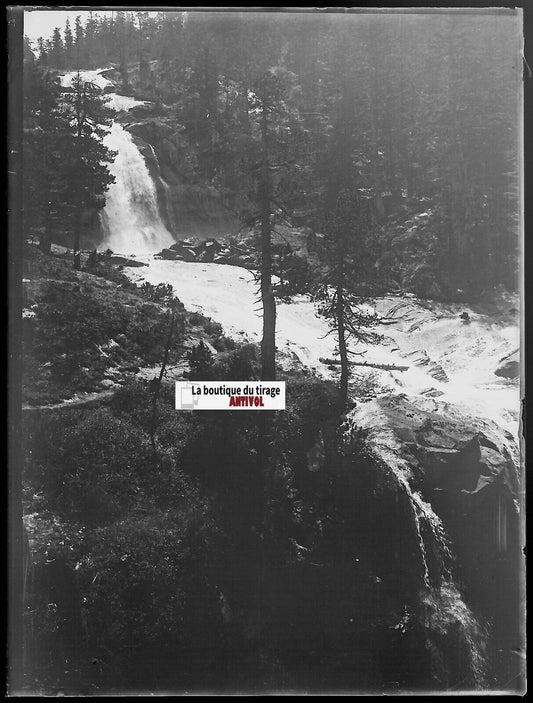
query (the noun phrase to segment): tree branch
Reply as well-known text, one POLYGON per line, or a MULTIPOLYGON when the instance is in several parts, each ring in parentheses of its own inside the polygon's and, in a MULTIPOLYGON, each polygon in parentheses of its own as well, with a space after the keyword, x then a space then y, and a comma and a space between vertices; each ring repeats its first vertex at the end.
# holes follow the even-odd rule
MULTIPOLYGON (((368 362, 361 362, 349 361, 348 363, 352 366, 358 366, 363 367, 376 368, 381 370, 400 371, 402 372, 407 370, 411 367, 407 366, 402 366, 383 364, 379 364, 368 362)), ((338 360, 330 359, 321 357, 319 360, 321 362, 328 365, 339 365, 342 363, 338 360)))

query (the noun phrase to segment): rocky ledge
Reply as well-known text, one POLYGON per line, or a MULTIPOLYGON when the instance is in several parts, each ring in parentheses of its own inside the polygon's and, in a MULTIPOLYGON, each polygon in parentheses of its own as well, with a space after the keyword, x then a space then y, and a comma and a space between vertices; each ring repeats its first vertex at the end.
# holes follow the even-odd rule
MULTIPOLYGON (((218 263, 238 266, 250 269, 257 269, 258 233, 252 229, 245 233, 231 234, 216 238, 206 238, 199 235, 177 240, 172 246, 161 251, 155 256, 167 260, 174 260, 190 262, 199 262, 218 263)), ((272 236, 272 252, 277 261, 281 260, 289 267, 294 265, 295 260, 304 261, 312 267, 319 267, 319 262, 317 253, 321 246, 321 235, 317 234, 305 227, 294 227, 286 225, 279 225, 272 236)))
POLYGON ((514 641, 519 615, 515 606, 518 602, 520 563, 522 559, 518 500, 522 491, 517 442, 511 435, 493 422, 462 411, 454 405, 439 400, 400 395, 379 397, 359 405, 349 415, 354 428, 362 428, 379 463, 391 477, 396 476, 394 483, 421 497, 419 505, 436 514, 441 522, 454 553, 454 567, 461 582, 468 584, 467 597, 486 618, 492 619, 492 626, 497 636, 514 641), (494 616, 503 601, 507 604, 501 617, 494 616))
POLYGON ((394 458, 397 465, 409 466, 409 481, 430 503, 441 502, 438 493, 466 501, 480 500, 489 493, 503 491, 513 500, 519 492, 518 455, 515 441, 510 433, 498 427, 494 422, 460 411, 455 405, 434 399, 397 395, 381 397, 360 405, 350 415, 357 426, 368 430, 371 442, 388 464, 394 458))
POLYGON ((255 259, 246 246, 228 242, 222 243, 214 238, 203 240, 192 238, 182 240, 179 240, 168 248, 162 250, 156 256, 166 260, 176 260, 190 262, 222 263, 249 268, 255 268, 255 259))

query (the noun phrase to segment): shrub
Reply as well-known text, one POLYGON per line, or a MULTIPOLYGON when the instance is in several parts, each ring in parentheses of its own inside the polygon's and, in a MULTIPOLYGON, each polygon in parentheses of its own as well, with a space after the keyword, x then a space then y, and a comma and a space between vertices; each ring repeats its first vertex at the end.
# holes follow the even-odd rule
POLYGON ((147 300, 160 303, 169 304, 174 298, 172 284, 162 284, 154 285, 148 282, 143 282, 138 288, 142 296, 147 300))
POLYGON ((36 490, 45 493, 50 508, 62 517, 92 525, 105 523, 115 519, 143 498, 141 489, 151 457, 148 438, 130 422, 123 418, 117 419, 106 409, 101 408, 91 411, 54 411, 44 414, 38 419, 30 434, 30 453, 26 475, 36 490), (65 422, 65 412, 69 413, 69 423, 65 422))
POLYGON ((133 292, 137 290, 137 285, 133 282, 121 271, 121 267, 109 260, 113 252, 109 249, 105 252, 97 252, 96 250, 90 253, 85 268, 87 272, 115 283, 125 290, 133 292))
POLYGON ((212 377, 213 357, 211 352, 202 340, 187 353, 187 357, 190 367, 190 380, 208 380, 212 377))
MULTIPOLYGON (((153 302, 144 302, 133 296, 127 301, 118 300, 108 292, 85 283, 73 283, 61 281, 48 281, 42 285, 37 304, 36 317, 31 319, 31 334, 26 335, 25 352, 25 398, 40 402, 47 402, 46 386, 39 377, 40 373, 49 380, 51 396, 69 397, 76 391, 97 390, 108 368, 129 362, 149 365, 161 363, 169 333, 169 313, 153 302), (119 341, 116 345, 108 346, 110 340, 119 341), (46 370, 38 365, 47 364, 46 370)), ((175 300, 175 327, 170 352, 170 362, 178 357, 185 326, 185 314, 179 301, 175 300)))
POLYGON ((124 329, 129 314, 123 306, 115 304, 108 298, 97 298, 93 291, 76 284, 65 284, 61 282, 49 281, 43 287, 43 291, 39 299, 33 341, 33 348, 35 356, 47 361, 52 355, 65 353, 73 357, 80 353, 91 353, 95 345, 101 344, 124 329))
POLYGON ((197 497, 180 511, 134 516, 110 526, 94 530, 86 540, 87 555, 79 561, 79 578, 84 597, 84 610, 92 651, 98 652, 112 684, 134 688, 138 686, 182 686, 193 681, 205 680, 205 665, 215 668, 223 649, 223 625, 216 588, 207 578, 207 569, 217 541, 216 529, 210 519, 207 503, 197 497))
POLYGON ((76 281, 77 277, 76 273, 72 268, 72 263, 71 259, 64 256, 44 255, 37 246, 24 242, 23 249, 23 275, 32 278, 37 278, 42 277, 53 278, 71 281, 76 281))
POLYGON ((257 345, 251 344, 245 344, 231 351, 220 353, 215 360, 212 366, 212 378, 219 380, 257 380, 260 376, 260 357, 257 345))

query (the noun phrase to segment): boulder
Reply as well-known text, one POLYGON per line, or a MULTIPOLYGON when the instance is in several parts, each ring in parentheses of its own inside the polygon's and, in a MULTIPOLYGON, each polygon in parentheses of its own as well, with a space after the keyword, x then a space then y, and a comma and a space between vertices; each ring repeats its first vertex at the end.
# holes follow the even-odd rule
POLYGON ((441 391, 432 387, 431 387, 421 391, 420 394, 425 396, 426 397, 439 397, 445 394, 441 391))
POLYGON ((197 261, 208 262, 213 262, 217 253, 222 249, 222 245, 215 239, 209 239, 204 242, 198 247, 196 248, 197 256, 197 261))
MULTIPOLYGON (((380 397, 358 405, 348 416, 356 427, 365 430, 368 449, 376 459, 374 471, 386 475, 388 490, 396 493, 398 503, 403 496, 409 496, 414 512, 420 516, 417 531, 424 546, 425 559, 432 579, 435 573, 445 573, 439 565, 447 563, 457 578, 467 589, 469 606, 491 618, 495 628, 502 628, 511 633, 518 622, 517 611, 511 624, 511 611, 518 605, 521 562, 519 555, 523 543, 520 530, 519 501, 521 495, 518 446, 514 438, 492 421, 471 414, 455 405, 440 400, 401 395, 380 397)), ((402 530, 403 517, 394 529, 402 530)))
POLYGON ((120 256, 118 255, 113 255, 109 257, 109 261, 123 266, 134 267, 139 267, 148 266, 148 264, 138 260, 120 256))
POLYGON ((197 261, 196 252, 192 249, 187 248, 180 252, 178 252, 176 258, 183 261, 188 262, 193 262, 197 261))
POLYGON ((179 256, 177 252, 166 248, 159 252, 158 256, 165 260, 174 260, 179 258, 179 256))
POLYGON ((519 351, 517 350, 501 359, 497 368, 494 372, 497 376, 510 379, 517 378, 520 374, 520 366, 519 351))
POLYGON ((396 465, 401 465, 413 488, 420 490, 426 499, 432 501, 436 490, 443 491, 453 499, 463 499, 467 494, 476 499, 480 495, 505 488, 511 496, 517 496, 519 492, 517 446, 513 439, 493 422, 464 412, 448 403, 432 398, 410 397, 401 395, 381 397, 359 405, 350 415, 356 425, 368 430, 370 442, 381 452, 384 446, 388 464, 392 453, 396 458, 396 465))
MULTIPOLYGON (((429 375, 441 382, 446 382, 449 380, 445 371, 439 363, 431 360, 426 350, 424 349, 421 349, 406 353, 401 355, 417 366, 426 368, 429 375)), ((405 297, 409 297, 408 293, 405 297)))
POLYGON ((197 250, 195 249, 193 244, 191 244, 189 240, 183 240, 177 242, 170 247, 171 251, 175 252, 176 256, 174 258, 188 262, 193 262, 198 260, 197 255, 197 250))

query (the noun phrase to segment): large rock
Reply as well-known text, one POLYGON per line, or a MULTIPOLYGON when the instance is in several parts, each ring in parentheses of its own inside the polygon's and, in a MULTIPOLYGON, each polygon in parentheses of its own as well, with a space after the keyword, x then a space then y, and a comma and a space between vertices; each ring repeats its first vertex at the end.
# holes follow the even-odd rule
POLYGON ((512 436, 493 422, 464 412, 454 405, 432 398, 387 396, 361 404, 349 415, 353 422, 366 430, 371 451, 377 459, 376 471, 388 474, 392 486, 397 485, 398 499, 404 492, 411 496, 414 510, 427 517, 419 523, 420 540, 424 542, 426 559, 432 574, 431 555, 437 555, 439 563, 446 556, 454 577, 463 586, 469 607, 484 618, 490 619, 495 647, 516 646, 520 624, 520 575, 524 569, 519 514, 521 492, 517 443, 512 436))
POLYGON ((429 375, 430 375, 437 380, 442 382, 446 382, 449 380, 445 371, 439 363, 431 360, 426 350, 421 349, 401 355, 419 367, 425 367, 429 375))
POLYGON ((109 257, 109 261, 123 266, 132 267, 141 267, 149 265, 138 260, 117 255, 112 255, 109 257))
POLYGON ((182 252, 178 253, 178 254, 177 258, 183 261, 188 262, 193 262, 197 260, 196 253, 193 249, 184 249, 182 252))
POLYGON ((231 193, 220 190, 209 184, 195 183, 196 178, 194 158, 194 147, 184 133, 183 127, 177 124, 172 114, 154 116, 141 114, 139 108, 134 108, 131 112, 136 119, 125 127, 135 136, 135 142, 147 157, 147 164, 151 171, 157 191, 161 212, 170 231, 177 236, 182 237, 192 233, 202 238, 217 236, 221 231, 234 232, 238 230, 241 224, 234 212, 231 193))
POLYGON ((215 239, 209 239, 202 243, 202 245, 198 248, 197 253, 197 257, 198 261, 207 262, 213 262, 216 254, 220 251, 222 247, 220 243, 215 239))
POLYGON ((494 372, 497 376, 510 379, 514 379, 520 375, 520 363, 519 352, 518 350, 502 358, 497 368, 494 372))
POLYGON ((178 252, 165 248, 158 254, 162 259, 169 260, 175 260, 179 258, 179 256, 178 252))
POLYGON ((381 397, 360 405, 350 414, 356 425, 368 430, 369 440, 377 452, 389 459, 393 454, 398 466, 402 467, 413 488, 421 491, 426 499, 433 500, 435 491, 443 491, 450 495, 475 495, 505 489, 514 499, 519 492, 517 445, 511 435, 500 428, 492 421, 469 414, 448 403, 431 398, 409 397, 402 395, 381 397))
POLYGON ((193 262, 197 260, 197 257, 195 249, 192 246, 188 245, 183 241, 179 241, 172 245, 169 250, 175 254, 172 258, 188 262, 193 262))

